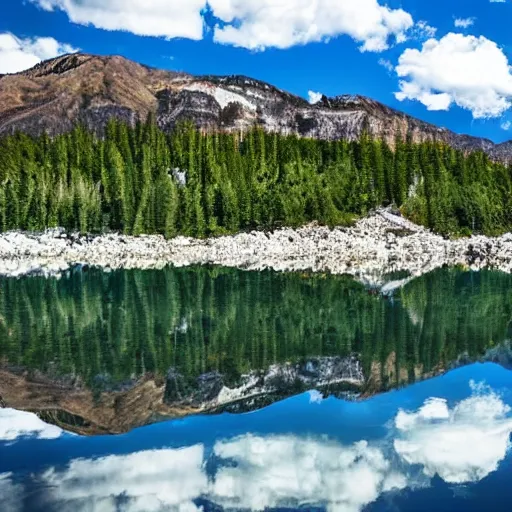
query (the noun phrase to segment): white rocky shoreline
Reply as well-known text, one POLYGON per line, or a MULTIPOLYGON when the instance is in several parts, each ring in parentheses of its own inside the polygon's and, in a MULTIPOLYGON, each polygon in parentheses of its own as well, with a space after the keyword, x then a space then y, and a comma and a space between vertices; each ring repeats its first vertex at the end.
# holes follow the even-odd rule
POLYGON ((14 277, 30 274, 56 275, 75 265, 97 266, 106 269, 147 269, 162 268, 167 265, 182 266, 211 264, 253 270, 273 269, 277 271, 308 271, 350 275, 365 284, 382 287, 383 292, 389 291, 413 278, 443 266, 461 265, 474 270, 489 268, 512 273, 512 232, 496 238, 482 236, 453 240, 448 240, 385 210, 379 210, 357 222, 353 227, 332 229, 313 224, 297 229, 284 228, 271 232, 258 231, 202 240, 183 237, 167 240, 157 235, 135 237, 113 234, 97 236, 70 234, 56 228, 39 234, 13 231, 0 235, 0 275, 14 277), (406 272, 410 277, 404 280, 385 284, 384 275, 397 271, 406 272))

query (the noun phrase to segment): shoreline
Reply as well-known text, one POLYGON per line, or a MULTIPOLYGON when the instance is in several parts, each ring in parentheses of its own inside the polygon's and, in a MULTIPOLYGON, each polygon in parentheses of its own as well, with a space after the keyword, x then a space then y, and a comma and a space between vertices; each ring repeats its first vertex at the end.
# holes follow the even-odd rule
POLYGON ((166 240, 160 235, 143 235, 138 237, 115 234, 93 236, 66 233, 60 229, 52 229, 39 234, 14 231, 0 234, 0 276, 15 277, 32 274, 49 276, 58 275, 75 265, 89 265, 107 270, 124 269, 158 269, 166 266, 215 265, 251 270, 300 271, 349 275, 367 286, 378 287, 385 293, 404 285, 410 280, 443 266, 464 266, 471 270, 492 269, 512 273, 512 233, 493 238, 479 235, 464 239, 448 240, 385 210, 378 210, 350 227, 331 228, 310 224, 300 228, 282 228, 273 232, 256 231, 202 240, 184 237, 166 240), (396 272, 404 272, 410 277, 390 282, 384 276, 396 272))

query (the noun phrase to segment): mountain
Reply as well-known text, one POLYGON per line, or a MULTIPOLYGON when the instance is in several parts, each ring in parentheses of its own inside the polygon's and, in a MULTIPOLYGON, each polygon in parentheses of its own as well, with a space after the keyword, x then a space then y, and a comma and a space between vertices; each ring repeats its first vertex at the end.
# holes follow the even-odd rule
POLYGON ((191 120, 204 129, 243 130, 258 124, 266 130, 322 139, 357 139, 365 129, 374 137, 385 139, 392 146, 398 134, 404 138, 409 134, 416 142, 435 140, 445 142, 456 148, 468 151, 483 150, 496 160, 512 161, 512 141, 497 145, 487 139, 458 134, 422 121, 363 96, 343 95, 332 98, 323 97, 317 104, 312 105, 302 98, 283 91, 269 84, 243 76, 196 76, 151 68, 117 56, 97 56, 85 54, 70 54, 45 61, 26 71, 10 75, 0 75, 0 133, 11 133, 18 130, 36 135, 45 131, 51 135, 67 132, 78 121, 100 134, 108 119, 114 116, 132 124, 138 119, 144 120, 150 112, 155 113, 158 124, 162 129, 170 129, 180 120, 191 120))

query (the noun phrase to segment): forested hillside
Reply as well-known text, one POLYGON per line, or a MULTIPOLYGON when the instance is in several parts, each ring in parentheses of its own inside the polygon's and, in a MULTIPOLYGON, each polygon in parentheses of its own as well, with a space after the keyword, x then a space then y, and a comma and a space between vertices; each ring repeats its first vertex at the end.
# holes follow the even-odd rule
POLYGON ((134 128, 115 120, 110 120, 102 139, 78 125, 71 133, 50 138, 44 135, 36 138, 20 133, 0 139, 0 230, 22 229, 35 230, 58 226, 83 232, 120 231, 127 234, 160 233, 168 237, 182 234, 201 237, 235 232, 245 229, 300 225, 313 220, 329 225, 345 224, 380 205, 396 204, 407 217, 440 233, 465 234, 476 232, 495 234, 509 229, 512 223, 512 181, 510 168, 492 161, 482 152, 466 154, 447 145, 430 142, 419 144, 397 138, 394 150, 387 144, 364 135, 358 142, 318 140, 268 133, 258 127, 246 133, 204 133, 185 123, 168 134, 158 129, 151 114, 147 122, 134 128))

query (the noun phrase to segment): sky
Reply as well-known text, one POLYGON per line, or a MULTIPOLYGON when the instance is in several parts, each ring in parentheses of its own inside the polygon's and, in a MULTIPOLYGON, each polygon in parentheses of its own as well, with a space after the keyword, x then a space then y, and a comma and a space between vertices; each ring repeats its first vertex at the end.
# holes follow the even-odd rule
POLYGON ((512 0, 300 0, 4 0, 0 20, 0 73, 13 73, 31 67, 41 60, 76 51, 102 55, 117 54, 154 67, 197 74, 242 74, 263 80, 314 102, 320 95, 363 94, 424 120, 452 130, 501 142, 512 138, 512 33, 509 28, 512 21, 512 0))

